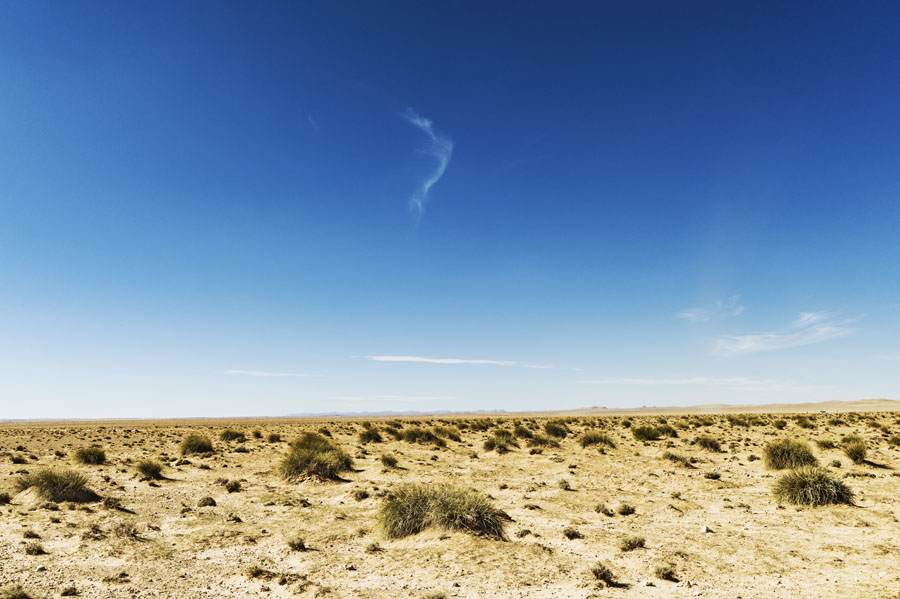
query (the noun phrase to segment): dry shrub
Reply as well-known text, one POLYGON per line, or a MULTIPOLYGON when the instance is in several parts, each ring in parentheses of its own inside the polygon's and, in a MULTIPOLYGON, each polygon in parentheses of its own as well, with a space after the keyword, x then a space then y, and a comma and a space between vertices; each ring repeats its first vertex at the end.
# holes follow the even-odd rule
POLYGON ((782 439, 780 440, 771 442, 764 447, 763 454, 765 464, 767 468, 776 470, 785 469, 796 468, 804 466, 816 466, 818 462, 812 451, 807 443, 790 439, 782 439))
POLYGON ((779 502, 797 505, 819 506, 829 504, 851 504, 853 499, 853 492, 848 486, 833 475, 828 469, 817 466, 804 466, 787 473, 777 480, 773 488, 773 493, 779 502))
POLYGON ((323 480, 339 478, 339 474, 352 468, 352 458, 344 451, 320 435, 313 433, 305 433, 301 438, 291 443, 288 454, 284 457, 278 467, 279 472, 283 478, 291 480, 304 476, 312 476, 323 480))

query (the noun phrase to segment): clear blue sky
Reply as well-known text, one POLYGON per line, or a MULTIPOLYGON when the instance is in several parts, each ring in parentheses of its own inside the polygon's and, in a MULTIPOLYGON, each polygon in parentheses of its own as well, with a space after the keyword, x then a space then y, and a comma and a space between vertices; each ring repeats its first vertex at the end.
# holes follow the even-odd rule
POLYGON ((900 5, 892 2, 546 2, 32 2, 0 1, 0 418, 261 415, 330 411, 523 409, 900 397, 900 5))

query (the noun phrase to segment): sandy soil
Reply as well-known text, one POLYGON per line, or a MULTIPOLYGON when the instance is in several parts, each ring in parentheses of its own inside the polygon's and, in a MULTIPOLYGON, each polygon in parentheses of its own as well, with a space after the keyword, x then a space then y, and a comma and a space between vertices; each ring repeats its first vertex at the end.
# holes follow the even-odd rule
MULTIPOLYGON (((83 597, 303 597, 368 598, 481 597, 516 598, 618 597, 797 598, 829 597, 883 599, 900 596, 900 448, 888 441, 900 428, 900 412, 848 413, 833 407, 841 423, 828 423, 834 416, 811 408, 812 428, 802 428, 791 414, 783 431, 772 426, 778 415, 751 415, 749 424, 726 416, 664 415, 679 437, 639 442, 623 424, 623 414, 567 416, 569 432, 559 448, 532 455, 526 445, 502 456, 481 447, 490 431, 461 430, 462 440, 441 448, 392 440, 360 444, 361 419, 8 423, 0 424, 0 492, 9 492, 13 502, 0 508, 0 586, 19 584, 33 597, 57 597, 69 586, 83 597), (385 493, 403 482, 451 482, 480 489, 511 516, 508 541, 489 540, 461 532, 431 530, 399 540, 386 539, 376 526, 376 513, 385 493), (836 441, 853 432, 866 438, 870 463, 854 466, 839 449, 813 448, 823 466, 839 460, 838 472, 856 493, 856 504, 813 508, 779 506, 770 489, 779 473, 766 470, 759 457, 766 442, 780 438, 836 441), (274 472, 291 439, 324 426, 354 458, 354 469, 342 482, 285 482, 274 472), (123 509, 89 504, 46 504, 30 491, 16 492, 15 477, 47 466, 74 468, 90 477, 90 487, 103 497, 118 498, 123 509), (179 443, 188 432, 199 432, 214 439, 215 453, 179 464, 179 443), (104 447, 108 463, 94 466, 73 463, 74 450, 94 443, 104 447), (615 449, 582 448, 577 437, 585 430, 601 430, 615 439, 615 449), (144 457, 163 461, 165 481, 143 481, 133 467, 144 457), (589 568, 600 560, 610 566, 623 586, 606 588, 596 582, 589 568), (691 442, 701 433, 717 437, 724 451, 711 454, 691 442), (614 509, 625 502, 635 508, 635 514, 607 516, 595 510, 599 503, 614 509), (219 433, 230 426, 248 434, 245 442, 219 440, 219 433), (618 545, 628 536, 644 537, 645 547, 625 552, 618 545), (654 571, 662 563, 673 566, 678 581, 656 579, 654 571), (688 467, 661 457, 666 450, 694 460, 688 467), (379 459, 384 452, 398 457, 400 469, 387 469, 379 459), (292 551, 286 539, 300 534, 309 550, 292 551), (47 553, 30 556, 24 548, 38 542, 47 553), (239 492, 227 492, 224 480, 241 482, 239 492), (567 539, 564 529, 573 527, 583 538, 567 539), (209 495, 217 505, 198 508, 198 502, 209 495), (269 433, 279 433, 285 442, 268 442, 269 433)), ((518 415, 493 418, 494 424, 511 430, 516 422, 540 429, 549 416, 518 415)), ((401 419, 405 426, 464 425, 475 417, 401 419)), ((659 423, 660 416, 631 415, 634 425, 659 423)), ((381 428, 386 419, 368 419, 381 428)))

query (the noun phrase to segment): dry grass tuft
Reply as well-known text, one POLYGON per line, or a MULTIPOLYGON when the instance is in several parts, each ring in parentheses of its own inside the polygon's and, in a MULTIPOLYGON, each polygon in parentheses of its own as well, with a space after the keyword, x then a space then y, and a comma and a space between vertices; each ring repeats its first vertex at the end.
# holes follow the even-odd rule
POLYGON ((828 469, 817 466, 804 466, 790 472, 778 479, 773 488, 774 494, 778 501, 795 505, 819 506, 829 504, 851 504, 853 499, 853 492, 847 485, 835 477, 828 469))
POLYGON ((804 466, 813 466, 818 464, 818 461, 807 443, 790 439, 783 439, 771 442, 765 446, 763 452, 764 462, 767 468, 776 470, 796 468, 804 466))
POLYGON ((26 474, 19 477, 16 482, 17 489, 21 491, 33 487, 43 499, 57 503, 68 501, 73 502, 92 502, 97 501, 101 498, 87 487, 87 477, 77 471, 69 469, 54 470, 45 469, 32 474, 26 474))
POLYGON ((344 451, 320 435, 313 433, 305 433, 301 438, 291 443, 289 452, 282 460, 278 467, 279 472, 284 479, 294 479, 304 476, 312 476, 324 480, 329 479, 333 480, 339 478, 339 474, 352 468, 352 458, 344 451))

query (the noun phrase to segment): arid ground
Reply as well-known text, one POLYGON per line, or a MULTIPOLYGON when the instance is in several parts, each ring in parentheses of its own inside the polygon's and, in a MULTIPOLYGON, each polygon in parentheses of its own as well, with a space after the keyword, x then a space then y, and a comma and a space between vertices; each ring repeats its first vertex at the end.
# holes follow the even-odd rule
POLYGON ((826 597, 882 599, 900 597, 900 411, 891 402, 803 407, 803 411, 730 410, 711 415, 706 409, 625 412, 602 411, 562 414, 351 419, 297 419, 0 423, 0 493, 10 494, 0 511, 0 597, 175 597, 179 598, 278 597, 390 598, 483 597, 522 598, 612 597, 801 598, 826 597), (468 531, 436 527, 395 539, 379 526, 378 509, 405 483, 451 484, 478 490, 507 515, 504 540, 468 531), (781 438, 806 441, 819 461, 853 490, 853 503, 808 507, 779 502, 772 486, 784 472, 765 467, 764 446, 781 438), (336 479, 309 477, 282 478, 279 466, 294 438, 317 431, 352 457, 352 468, 336 479), (70 469, 84 474, 97 497, 84 502, 50 502, 32 487, 20 491, 22 478, 47 469, 70 469), (191 432, 210 438, 214 451, 182 455, 179 444, 191 432), (845 452, 848 435, 862 436, 868 455, 855 464, 845 452), (103 464, 78 462, 77 450, 96 445, 104 451, 103 464), (160 480, 137 473, 142 459, 163 465, 160 480), (657 429, 659 440, 639 440, 634 432, 643 426, 657 429), (506 452, 485 448, 487 439, 510 439, 506 452), (699 446, 700 436, 718 440, 719 450, 699 446), (223 441, 225 429, 245 436, 223 441), (596 565, 605 564, 612 576, 605 577, 596 565))

